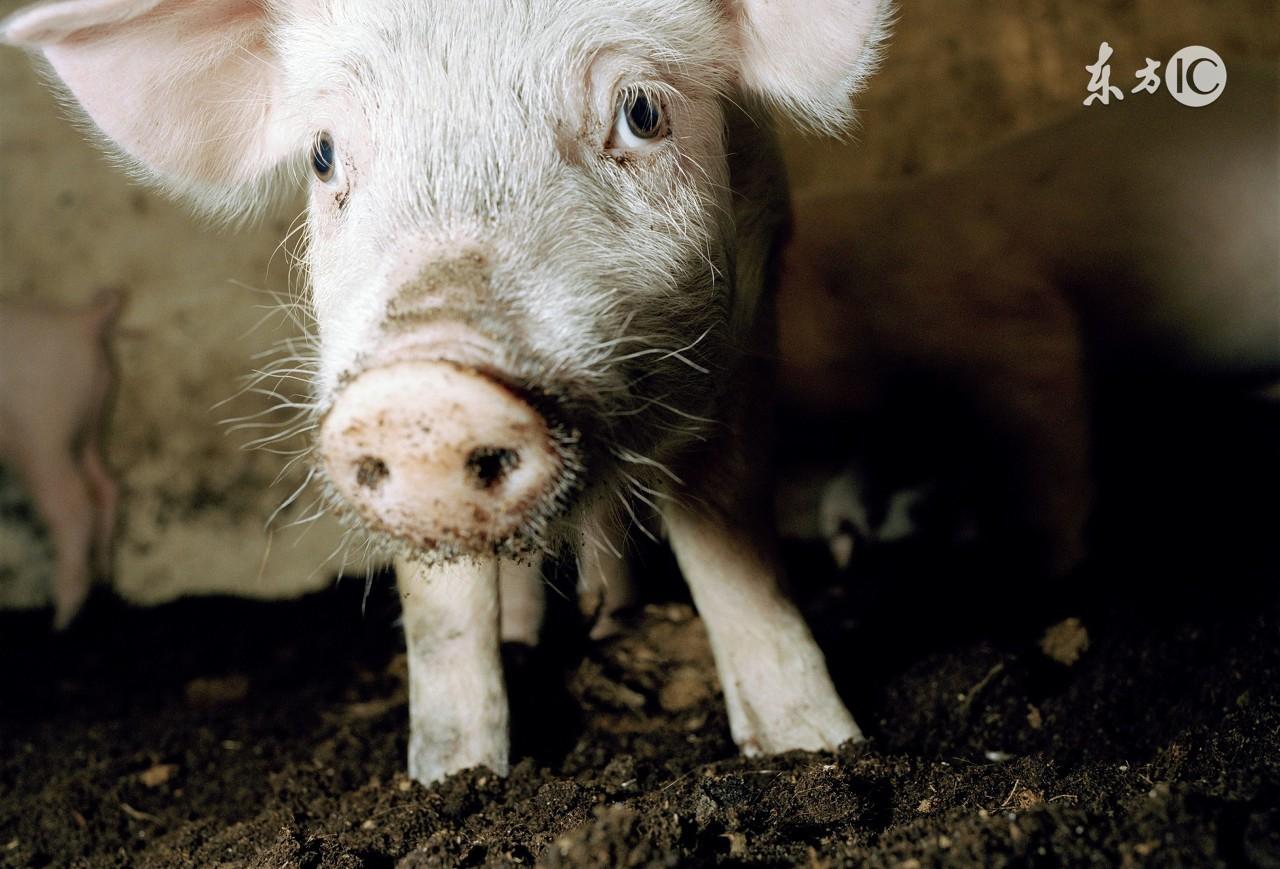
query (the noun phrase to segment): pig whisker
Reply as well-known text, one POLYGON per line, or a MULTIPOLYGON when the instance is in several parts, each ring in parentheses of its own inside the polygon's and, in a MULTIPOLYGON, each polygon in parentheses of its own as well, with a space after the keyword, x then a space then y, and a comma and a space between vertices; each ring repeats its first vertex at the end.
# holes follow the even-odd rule
MULTIPOLYGON (((544 575, 542 579, 545 586, 550 589, 559 597, 565 601, 572 601, 573 599, 549 577, 544 575)), ((554 552, 544 549, 542 554, 545 556, 554 556, 554 552)))
POLYGON ((245 375, 240 379, 249 386, 256 386, 265 380, 275 379, 279 381, 290 380, 306 382, 306 378, 314 376, 316 367, 310 360, 291 358, 283 358, 265 367, 256 369, 245 375))
MULTIPOLYGON (((361 601, 361 615, 363 619, 367 612, 367 603, 371 591, 373 579, 373 572, 371 566, 366 565, 364 589, 361 601)), ((342 575, 340 571, 339 577, 342 575)))
MULTIPOLYGON (((370 537, 365 537, 361 558, 366 563, 366 570, 371 569, 371 566, 376 559, 380 546, 374 538, 370 537)), ((347 528, 348 537, 354 537, 356 532, 354 528, 347 528)))
MULTIPOLYGON (((306 331, 309 327, 309 322, 300 323, 300 328, 304 330, 303 334, 285 336, 271 343, 269 347, 252 355, 254 359, 266 358, 278 355, 298 359, 314 359, 317 355, 317 349, 314 341, 306 331)), ((276 302, 281 307, 288 307, 302 312, 309 317, 309 309, 300 302, 290 301, 276 302)))
POLYGON ((656 460, 633 452, 623 448, 615 448, 612 455, 624 462, 653 468, 666 476, 679 485, 684 485, 684 481, 664 464, 656 460))
POLYGON ((249 420, 276 412, 276 407, 271 407, 251 416, 220 420, 221 424, 228 426, 223 434, 225 437, 242 430, 275 429, 288 423, 278 421, 262 422, 253 422, 249 420))
POLYGON ((709 418, 700 416, 680 409, 665 402, 665 396, 653 396, 645 399, 640 405, 620 411, 613 411, 602 413, 603 417, 610 418, 628 417, 643 414, 652 406, 658 406, 676 415, 696 423, 707 425, 715 425, 717 421, 709 418))
MULTIPOLYGON (((347 565, 351 554, 350 539, 353 532, 347 527, 339 536, 339 541, 334 553, 341 553, 341 560, 338 567, 337 576, 339 582, 345 573, 347 565)), ((320 564, 320 566, 332 559, 333 555, 320 564)))
MULTIPOLYGON (((288 421, 272 422, 240 422, 229 426, 224 433, 224 438, 240 431, 249 431, 267 429, 279 429, 285 425, 297 424, 296 419, 293 424, 288 421)), ((256 439, 249 443, 242 445, 242 449, 252 449, 261 445, 267 445, 277 440, 282 440, 302 432, 292 432, 288 434, 279 433, 273 436, 256 439)), ((232 422, 228 420, 223 423, 232 422)))
POLYGON ((295 540, 292 545, 296 547, 317 520, 327 514, 327 509, 321 502, 322 498, 317 498, 308 505, 306 510, 312 511, 284 526, 286 528, 298 526, 306 526, 303 531, 295 540))
MULTIPOLYGON (((302 300, 293 298, 293 294, 285 290, 276 290, 255 286, 237 279, 228 279, 227 283, 239 289, 247 290, 255 294, 267 296, 272 302, 268 305, 259 305, 260 308, 280 308, 295 312, 300 311, 307 312, 302 300)), ((294 319, 295 324, 301 328, 305 328, 307 324, 302 321, 294 319)), ((275 250, 279 250, 279 244, 275 250)), ((268 275, 270 265, 268 264, 268 275)))
POLYGON ((247 450, 259 450, 272 455, 292 457, 299 455, 304 455, 312 449, 310 445, 305 446, 294 449, 285 449, 281 446, 276 446, 269 443, 241 448, 247 450))
POLYGON ((302 481, 297 487, 270 515, 266 521, 265 526, 270 532, 274 521, 280 513, 289 507, 300 495, 310 483, 314 477, 315 471, 313 467, 307 474, 302 481))
POLYGON ((296 457, 309 454, 313 448, 309 447, 302 448, 295 450, 283 450, 274 448, 262 447, 255 448, 265 453, 278 456, 283 456, 296 457))
POLYGON ((304 451, 300 450, 297 454, 293 456, 286 461, 281 469, 273 479, 270 485, 273 488, 289 477, 290 472, 297 463, 304 460, 313 451, 309 448, 304 451))
POLYGON ((629 494, 647 505, 657 513, 661 513, 661 509, 655 501, 646 496, 634 479, 624 474, 630 482, 628 486, 629 494))
POLYGON ((306 412, 314 409, 314 402, 307 400, 301 401, 284 397, 274 389, 260 386, 251 386, 246 391, 251 394, 257 394, 279 399, 279 403, 273 406, 273 410, 283 410, 292 409, 306 412))
MULTIPOLYGON (((278 403, 252 414, 224 419, 219 422, 224 425, 242 423, 284 410, 295 410, 309 413, 313 406, 311 402, 300 402, 286 399, 273 390, 255 386, 246 387, 236 396, 247 394, 257 394, 280 399, 278 403)), ((258 424, 237 426, 235 428, 248 427, 261 427, 278 425, 280 423, 262 423, 258 424)), ((225 403, 225 400, 210 408, 215 409, 225 403)))
MULTIPOLYGON (((637 351, 621 356, 614 357, 609 360, 610 365, 655 355, 659 357, 655 362, 661 362, 673 357, 702 374, 710 373, 708 369, 691 361, 683 354, 694 348, 711 332, 714 327, 709 327, 696 339, 686 346, 673 350, 662 348, 652 347, 637 351)), ((614 339, 618 341, 623 339, 614 339)))
MULTIPOLYGON (((624 472, 620 472, 634 490, 645 492, 660 500, 673 502, 674 498, 668 493, 653 488, 642 483, 637 479, 631 475, 624 472)), ((645 500, 657 509, 657 505, 645 500)))
POLYGON ((335 576, 339 582, 344 575, 349 558, 350 550, 349 542, 353 532, 349 529, 344 529, 333 551, 317 566, 316 571, 331 562, 337 555, 341 554, 342 558, 335 576))
POLYGON ((607 535, 599 536, 595 535, 587 526, 580 529, 584 539, 597 551, 611 553, 615 558, 622 559, 624 554, 614 545, 607 535))
POLYGON ((267 536, 262 556, 260 560, 260 565, 256 580, 256 583, 260 586, 263 581, 274 538, 274 529, 270 528, 268 519, 267 536))
POLYGON ((654 534, 640 520, 629 500, 623 492, 617 491, 615 494, 630 517, 634 526, 646 537, 655 544, 660 542, 654 534))
MULTIPOLYGON (((619 364, 640 357, 670 352, 664 348, 656 348, 651 345, 661 339, 657 336, 621 336, 595 345, 581 352, 585 360, 581 363, 584 367, 607 372, 619 364), (606 352, 626 344, 650 345, 641 350, 624 356, 611 356, 606 352)), ((555 370, 559 371, 571 363, 563 360, 555 370)))
MULTIPOLYGON (((310 412, 314 410, 314 402, 309 399, 301 400, 296 396, 286 396, 278 391, 280 384, 287 380, 306 383, 307 379, 293 373, 288 369, 283 369, 279 372, 272 370, 260 371, 248 376, 241 388, 231 395, 217 402, 208 409, 212 411, 220 408, 227 404, 248 394, 259 394, 286 403, 290 407, 303 411, 310 412), (276 382, 276 387, 262 385, 273 378, 276 382)), ((274 405, 257 414, 224 420, 223 424, 254 418, 281 408, 274 405)))
MULTIPOLYGON (((347 565, 353 561, 358 564, 364 563, 367 577, 371 576, 373 562, 371 554, 372 541, 366 536, 362 538, 363 542, 362 550, 358 555, 353 552, 359 545, 356 541, 356 529, 345 525, 340 536, 338 548, 342 557, 337 572, 339 582, 346 573, 347 565)), ((317 570, 324 565, 327 561, 318 565, 317 570)))
POLYGON ((278 439, 284 439, 303 432, 313 427, 309 415, 303 415, 295 414, 291 420, 263 422, 253 422, 254 418, 275 412, 276 408, 272 407, 251 416, 240 418, 245 421, 224 420, 223 424, 233 423, 227 429, 224 436, 243 430, 277 429, 286 428, 298 428, 287 434, 280 432, 267 438, 259 439, 245 445, 245 449, 261 444, 266 444, 278 439))
POLYGON ((656 513, 660 513, 660 507, 654 501, 647 497, 642 493, 629 486, 628 491, 629 496, 643 502, 656 513))
POLYGON ((307 225, 306 221, 309 209, 303 208, 293 219, 283 237, 273 250, 268 260, 266 270, 269 275, 276 254, 282 249, 286 249, 286 258, 291 254, 286 246, 295 236, 306 231, 307 225))
POLYGON ((272 377, 295 379, 301 379, 301 376, 309 376, 314 375, 316 366, 310 358, 282 358, 277 366, 268 368, 256 369, 246 377, 253 379, 264 379, 272 377), (307 363, 296 367, 286 367, 287 362, 301 362, 307 363))
MULTIPOLYGON (((249 378, 246 386, 253 388, 268 380, 274 380, 279 384, 289 381, 310 385, 315 372, 309 368, 281 368, 254 372, 249 378)), ((311 400, 309 403, 314 404, 311 400)))
POLYGON ((285 307, 276 303, 272 305, 260 305, 255 307, 267 311, 263 315, 243 332, 239 335, 238 340, 242 341, 254 334, 265 324, 278 316, 285 307))
MULTIPOLYGON (((338 545, 330 554, 330 555, 318 563, 308 575, 305 580, 308 581, 330 562, 347 543, 347 535, 344 535, 339 541, 338 545)), ((342 571, 340 568, 339 575, 341 579, 342 571)), ((345 570, 345 558, 342 567, 345 570)), ((300 540, 302 535, 298 535, 300 540)))
MULTIPOLYGON (((248 450, 264 448, 280 442, 289 440, 315 428, 317 424, 313 421, 308 420, 307 424, 295 427, 270 435, 258 438, 243 445, 242 449, 248 450)), ((292 452, 286 452, 285 455, 292 455, 292 452)))
MULTIPOLYGON (((265 349, 252 354, 248 357, 254 360, 271 359, 274 366, 281 366, 291 361, 296 362, 315 362, 317 358, 316 353, 309 339, 300 339, 294 335, 286 338, 275 340, 265 349), (305 346, 300 348, 297 344, 305 340, 305 346)), ((292 303, 282 303, 270 306, 258 306, 279 312, 292 303)))
MULTIPOLYGON (((656 339, 656 336, 621 335, 622 336, 602 342, 593 346, 585 352, 592 354, 596 354, 601 351, 613 348, 626 343, 650 343, 656 339)), ((655 352, 663 352, 659 350, 655 352)))

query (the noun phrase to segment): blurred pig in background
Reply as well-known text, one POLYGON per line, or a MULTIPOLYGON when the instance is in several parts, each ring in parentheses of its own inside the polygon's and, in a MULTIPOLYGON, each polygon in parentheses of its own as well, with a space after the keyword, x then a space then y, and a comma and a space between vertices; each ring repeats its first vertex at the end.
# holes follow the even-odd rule
MULTIPOLYGON (((1190 393, 1189 384, 1243 396, 1280 379, 1280 117, 1275 70, 1234 69, 1221 98, 1205 108, 1187 108, 1164 93, 1137 95, 1108 107, 1078 108, 1063 122, 1015 139, 954 170, 884 187, 818 192, 798 198, 779 296, 783 396, 792 409, 783 438, 825 431, 826 444, 783 452, 828 457, 806 509, 814 511, 826 485, 824 533, 842 558, 851 527, 867 533, 868 517, 910 513, 946 490, 973 506, 979 529, 1026 552, 1052 574, 1067 572, 1083 558, 1094 490, 1095 399, 1121 382, 1136 384, 1120 404, 1160 383, 1190 393)), ((1185 474, 1198 457, 1185 455, 1166 468, 1171 480, 1185 474)), ((942 512, 950 532, 963 536, 966 512, 942 512)))
POLYGON ((117 486, 104 461, 103 442, 114 378, 107 342, 124 298, 118 291, 102 291, 84 307, 72 308, 0 298, 0 461, 14 468, 24 482, 56 550, 52 586, 55 628, 65 628, 77 614, 88 595, 94 575, 104 576, 111 570, 111 549, 118 497, 117 486))

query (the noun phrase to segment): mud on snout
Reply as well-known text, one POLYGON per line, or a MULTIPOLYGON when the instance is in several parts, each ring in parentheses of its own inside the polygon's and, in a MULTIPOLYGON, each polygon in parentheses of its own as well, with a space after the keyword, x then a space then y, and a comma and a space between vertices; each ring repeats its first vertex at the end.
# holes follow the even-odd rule
POLYGON ((545 548, 554 520, 570 509, 583 479, 583 455, 578 431, 560 421, 555 402, 534 392, 521 390, 486 372, 445 359, 409 359, 366 368, 347 381, 320 422, 316 453, 329 498, 336 511, 394 550, 432 559, 485 554, 519 555, 545 548))

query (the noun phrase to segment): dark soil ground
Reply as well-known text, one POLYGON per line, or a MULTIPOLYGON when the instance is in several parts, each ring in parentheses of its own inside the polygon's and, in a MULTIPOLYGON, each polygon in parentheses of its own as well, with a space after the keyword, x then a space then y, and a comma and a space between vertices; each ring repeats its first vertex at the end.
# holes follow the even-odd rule
MULTIPOLYGON (((7 865, 175 866, 680 865, 1045 865, 1280 866, 1280 616, 1275 579, 1277 439, 1273 408, 1235 405, 1199 414, 1213 423, 1148 440, 1135 428, 1099 522, 1096 556, 1070 581, 1043 585, 971 553, 873 552, 861 560, 856 579, 832 577, 820 551, 796 547, 789 553, 798 591, 868 742, 828 754, 741 760, 731 744, 702 628, 673 585, 656 584, 657 602, 632 615, 622 636, 592 645, 566 605, 554 616, 542 651, 509 650, 516 752, 509 778, 477 769, 430 788, 407 781, 405 670, 390 579, 376 577, 364 609, 360 580, 291 604, 204 598, 144 611, 99 598, 69 634, 50 637, 43 614, 0 615, 0 863, 7 865)), ((652 557, 642 572, 664 577, 668 567, 652 557)), ((1172 432, 1167 420, 1150 418, 1153 431, 1172 432)))

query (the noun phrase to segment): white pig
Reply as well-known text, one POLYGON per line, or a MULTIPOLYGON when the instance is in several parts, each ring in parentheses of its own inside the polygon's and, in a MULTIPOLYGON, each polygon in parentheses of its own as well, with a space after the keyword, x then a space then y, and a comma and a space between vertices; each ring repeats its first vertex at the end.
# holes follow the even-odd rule
POLYGON ((109 570, 118 491, 102 455, 102 436, 113 378, 106 339, 123 297, 116 291, 102 291, 85 307, 68 308, 10 299, 0 300, 0 461, 12 466, 22 479, 53 541, 55 561, 52 587, 55 610, 55 628, 64 629, 77 614, 88 595, 94 572, 105 574, 109 570))
POLYGON ((714 646, 733 737, 746 754, 832 748, 861 734, 831 684, 821 652, 782 587, 769 504, 770 363, 775 332, 767 266, 786 211, 785 180, 766 128, 740 108, 766 106, 811 129, 837 133, 851 121, 850 99, 872 67, 887 26, 887 0, 525 0, 518 2, 378 0, 62 0, 22 9, 2 24, 3 39, 38 52, 109 146, 144 178, 223 214, 261 201, 279 170, 310 163, 308 271, 318 332, 317 455, 336 509, 396 554, 411 664, 410 774, 424 783, 473 765, 508 769, 507 709, 499 659, 499 573, 511 573, 527 587, 540 554, 658 513, 714 646))

